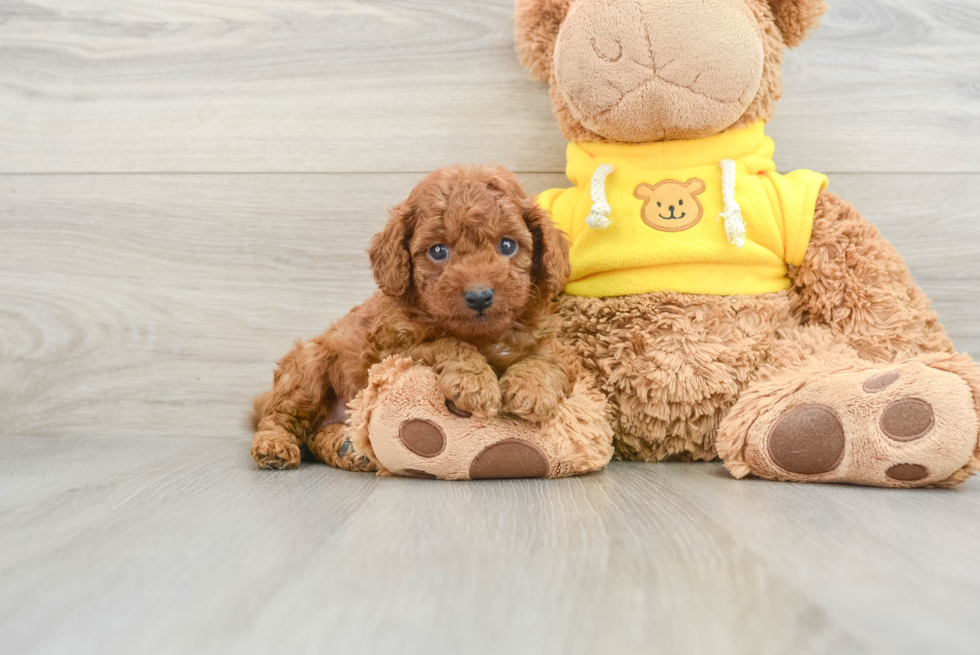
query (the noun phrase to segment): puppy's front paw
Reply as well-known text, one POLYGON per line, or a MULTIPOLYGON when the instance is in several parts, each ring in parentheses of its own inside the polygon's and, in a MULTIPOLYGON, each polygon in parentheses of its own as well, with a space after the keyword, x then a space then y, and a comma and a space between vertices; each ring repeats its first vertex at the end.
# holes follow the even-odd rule
POLYGON ((561 399, 551 390, 541 384, 529 379, 525 376, 505 374, 500 381, 503 411, 529 421, 538 423, 550 421, 557 417, 561 399))
POLYGON ((294 469, 300 467, 301 453, 292 436, 284 432, 274 431, 263 431, 255 435, 251 449, 252 457, 260 467, 268 469, 294 469))
POLYGON ((495 373, 488 366, 476 371, 470 370, 465 367, 450 366, 445 368, 439 376, 440 389, 444 396, 455 404, 457 408, 465 412, 469 412, 480 417, 492 417, 496 415, 501 405, 501 390, 495 373))

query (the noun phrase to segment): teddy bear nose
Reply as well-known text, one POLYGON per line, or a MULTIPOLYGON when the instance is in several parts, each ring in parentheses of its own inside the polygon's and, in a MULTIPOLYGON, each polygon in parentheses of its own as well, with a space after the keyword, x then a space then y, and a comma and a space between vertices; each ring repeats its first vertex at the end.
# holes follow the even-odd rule
POLYGON ((468 307, 476 311, 483 311, 492 305, 494 297, 494 291, 490 289, 481 288, 468 290, 464 293, 464 298, 468 307))
POLYGON ((672 214, 674 212, 675 208, 674 204, 669 206, 669 210, 672 214))

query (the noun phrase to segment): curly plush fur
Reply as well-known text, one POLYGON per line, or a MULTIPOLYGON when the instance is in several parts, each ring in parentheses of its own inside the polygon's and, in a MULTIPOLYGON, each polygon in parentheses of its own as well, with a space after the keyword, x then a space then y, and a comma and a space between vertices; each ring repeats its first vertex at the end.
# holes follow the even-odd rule
POLYGON ((568 243, 510 173, 504 169, 453 167, 431 173, 413 190, 406 201, 392 209, 384 231, 373 238, 369 252, 375 278, 381 291, 314 339, 298 345, 278 363, 272 392, 256 402, 260 417, 251 450, 256 463, 267 468, 299 467, 303 447, 319 460, 350 470, 374 470, 375 465, 367 458, 344 448, 343 407, 368 385, 368 370, 389 355, 401 355, 433 367, 443 394, 461 410, 488 418, 500 411, 533 421, 547 421, 557 416, 559 404, 575 384, 573 369, 554 349, 557 326, 553 298, 561 291, 569 274, 568 243), (486 308, 472 309, 464 294, 475 289, 492 289, 492 303, 486 308), (448 248, 448 257, 435 258, 429 250, 439 243, 448 248), (501 252, 504 237, 516 243, 517 253, 501 252))
MULTIPOLYGON (((905 366, 903 384, 914 386, 917 379, 937 379, 958 397, 957 414, 940 420, 944 429, 974 430, 980 410, 980 372, 968 357, 956 353, 938 318, 897 252, 850 204, 829 192, 822 192, 817 201, 811 241, 803 264, 789 272, 793 288, 777 294, 748 297, 699 296, 667 292, 608 298, 560 297, 561 341, 573 349, 610 401, 617 457, 635 460, 711 460, 721 454, 730 470, 740 477, 750 472, 775 479, 832 479, 825 476, 788 476, 765 467, 770 464, 746 455, 768 437, 751 432, 770 419, 776 398, 789 388, 803 393, 809 384, 873 375, 905 366)), ((669 11, 673 5, 665 0, 517 0, 516 42, 519 56, 534 78, 549 81, 554 112, 565 137, 574 141, 610 141, 586 128, 573 115, 557 83, 552 59, 564 19, 577 3, 617 5, 644 3, 648 11, 669 11)), ((744 3, 758 22, 764 50, 762 79, 756 96, 740 119, 726 129, 741 127, 770 118, 781 92, 781 68, 785 47, 797 46, 816 26, 827 7, 822 0, 726 0, 744 3)), ((885 486, 954 486, 980 467, 980 434, 976 434, 976 446, 959 469, 942 479, 868 481, 873 477, 857 475, 845 480, 885 486)), ((828 398, 845 406, 871 407, 874 399, 862 397, 860 388, 854 398, 828 398)), ((890 444, 894 453, 913 452, 905 446, 890 444)))

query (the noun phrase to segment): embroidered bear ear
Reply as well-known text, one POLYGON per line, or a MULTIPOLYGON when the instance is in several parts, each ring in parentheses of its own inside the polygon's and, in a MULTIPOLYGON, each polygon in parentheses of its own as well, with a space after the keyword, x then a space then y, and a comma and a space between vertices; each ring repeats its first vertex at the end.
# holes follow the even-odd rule
POLYGON ((828 7, 824 0, 767 0, 776 24, 783 36, 783 40, 788 47, 796 47, 818 26, 820 19, 825 13, 828 7))
POLYGON ((561 24, 574 0, 515 0, 515 44, 521 63, 531 74, 532 80, 549 82, 552 70, 555 45, 561 24))
POLYGON ((705 182, 703 180, 696 178, 692 178, 684 184, 685 189, 693 196, 696 196, 704 192, 706 188, 705 182))

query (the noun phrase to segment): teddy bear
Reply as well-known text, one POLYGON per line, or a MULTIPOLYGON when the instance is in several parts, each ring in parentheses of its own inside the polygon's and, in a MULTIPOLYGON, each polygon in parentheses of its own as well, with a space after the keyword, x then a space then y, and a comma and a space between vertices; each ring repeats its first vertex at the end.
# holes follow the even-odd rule
POLYGON ((773 159, 774 143, 764 131, 781 93, 781 66, 786 48, 797 46, 816 28, 827 7, 822 0, 516 0, 516 44, 520 60, 535 79, 548 83, 554 114, 567 141, 567 174, 572 187, 545 191, 537 200, 570 239, 571 277, 559 302, 562 342, 571 348, 609 402, 616 458, 649 462, 721 459, 733 477, 755 476, 772 480, 849 483, 885 487, 953 487, 980 469, 980 368, 957 351, 894 247, 850 204, 834 194, 825 175, 804 170, 778 175, 773 159))

